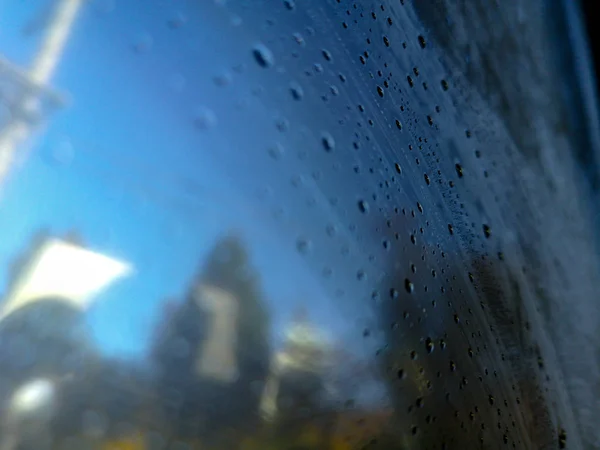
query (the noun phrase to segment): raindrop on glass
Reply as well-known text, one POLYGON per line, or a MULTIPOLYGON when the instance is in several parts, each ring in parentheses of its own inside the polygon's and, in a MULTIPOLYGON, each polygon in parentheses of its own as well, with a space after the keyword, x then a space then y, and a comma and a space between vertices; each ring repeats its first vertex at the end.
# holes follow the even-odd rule
POLYGON ((267 68, 274 66, 274 57, 271 51, 267 47, 262 44, 257 44, 254 48, 252 52, 255 60, 260 67, 267 68))
POLYGON ((332 136, 328 133, 323 133, 321 140, 325 151, 330 152, 334 150, 335 148, 335 141, 332 136))
POLYGON ((369 205, 367 201, 363 200, 359 200, 358 203, 358 207, 360 212, 363 213, 368 213, 369 211, 369 205))
POLYGON ((213 111, 205 107, 198 107, 195 112, 194 117, 194 124, 198 129, 202 130, 206 130, 213 127, 217 124, 217 120, 216 116, 213 111))
POLYGON ((301 237, 297 239, 296 243, 296 247, 298 251, 302 254, 305 254, 309 252, 311 246, 310 242, 305 238, 301 237))
POLYGON ((294 82, 290 84, 290 91, 293 99, 296 100, 300 100, 304 97, 304 92, 302 88, 298 83, 294 82))

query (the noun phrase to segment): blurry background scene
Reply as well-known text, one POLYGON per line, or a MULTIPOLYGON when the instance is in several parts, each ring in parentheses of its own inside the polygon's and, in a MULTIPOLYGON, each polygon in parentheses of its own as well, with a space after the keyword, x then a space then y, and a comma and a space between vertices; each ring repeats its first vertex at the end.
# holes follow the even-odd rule
POLYGON ((599 293, 600 168, 594 66, 579 3, 558 1, 418 1, 184 0, 0 0, 0 450, 58 449, 169 450, 221 449, 282 450, 565 448, 600 448, 597 418, 600 412, 599 293))

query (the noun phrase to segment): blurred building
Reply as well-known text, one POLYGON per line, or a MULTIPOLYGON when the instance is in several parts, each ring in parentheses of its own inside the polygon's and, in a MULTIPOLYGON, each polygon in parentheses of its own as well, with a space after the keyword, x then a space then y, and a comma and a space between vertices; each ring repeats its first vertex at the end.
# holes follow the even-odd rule
POLYGON ((84 311, 93 303, 96 295, 115 281, 131 273, 131 267, 126 263, 88 249, 77 243, 77 239, 72 236, 68 239, 37 236, 31 247, 17 262, 12 268, 11 278, 8 283, 9 289, 0 306, 0 321, 19 310, 44 298, 55 298, 76 309, 84 311))
MULTIPOLYGON (((61 239, 44 232, 34 235, 28 248, 17 257, 8 271, 7 290, 0 300, 0 353, 5 362, 0 378, 9 376, 11 367, 15 369, 14 378, 23 378, 31 374, 39 375, 48 371, 65 372, 65 367, 51 369, 69 356, 69 349, 81 346, 88 340, 82 314, 95 302, 98 294, 117 280, 131 273, 132 268, 126 263, 85 248, 74 234, 61 239)), ((0 383, 0 393, 7 386, 0 383)))
POLYGON ((309 416, 316 411, 331 392, 333 386, 327 386, 326 379, 329 362, 333 353, 331 346, 321 331, 311 323, 305 311, 299 310, 285 331, 285 341, 282 349, 275 354, 271 361, 269 377, 261 401, 261 411, 265 419, 282 423, 289 420, 294 421, 300 416, 309 416))
POLYGON ((80 420, 66 420, 72 417, 70 410, 78 419, 95 398, 107 398, 107 392, 93 394, 92 388, 106 387, 100 380, 116 379, 115 375, 104 376, 108 368, 94 344, 84 319, 84 313, 96 300, 98 294, 118 279, 128 275, 132 269, 128 264, 85 248, 73 234, 64 238, 56 238, 42 232, 33 238, 29 247, 15 261, 9 269, 8 287, 0 303, 0 359, 2 363, 0 374, 0 435, 21 442, 28 438, 35 449, 36 439, 43 441, 51 431, 59 433, 62 428, 66 433, 77 430, 80 420))
POLYGON ((173 440, 183 439, 187 442, 200 442, 234 448, 241 437, 252 433, 259 424, 259 401, 269 369, 270 348, 269 337, 269 320, 258 278, 252 267, 242 242, 237 237, 229 237, 218 242, 191 286, 184 300, 180 303, 168 302, 159 327, 151 355, 157 377, 157 394, 162 403, 157 420, 164 434, 173 440))

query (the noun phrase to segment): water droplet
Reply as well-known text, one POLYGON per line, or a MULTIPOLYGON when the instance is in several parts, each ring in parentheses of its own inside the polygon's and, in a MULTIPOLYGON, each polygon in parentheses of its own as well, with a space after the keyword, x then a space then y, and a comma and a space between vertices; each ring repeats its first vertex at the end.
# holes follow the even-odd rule
POLYGON ((491 229, 488 224, 483 224, 483 229, 484 235, 486 238, 490 238, 491 236, 491 229))
POLYGON ((405 280, 404 286, 405 284, 405 290, 409 293, 413 293, 414 291, 414 285, 407 277, 405 280))
POLYGON ((213 78, 214 84, 220 87, 221 87, 229 85, 231 83, 232 79, 231 75, 228 73, 220 73, 222 74, 215 75, 213 78))
POLYGON ((141 33, 135 37, 133 44, 133 49, 136 53, 140 54, 148 52, 152 49, 154 41, 152 37, 149 33, 141 33))
POLYGON ((292 82, 290 87, 290 91, 292 95, 293 99, 298 101, 302 99, 304 95, 304 92, 302 88, 298 83, 294 82, 292 82))
POLYGON ((284 0, 284 4, 285 6, 288 10, 292 10, 296 8, 295 7, 296 5, 294 0, 284 0))
POLYGON ((383 39, 383 41, 386 47, 389 47, 390 46, 390 42, 387 36, 384 36, 383 39))
POLYGON ((402 130, 402 125, 400 121, 401 120, 396 119, 395 122, 396 125, 399 130, 402 130))
POLYGON ((379 96, 383 98, 384 94, 383 88, 382 88, 379 86, 377 86, 377 92, 379 96))
POLYGON ((363 200, 359 200, 358 203, 358 207, 360 212, 363 213, 368 213, 369 211, 369 205, 367 201, 363 200))
POLYGON ((261 67, 266 68, 272 67, 274 64, 274 57, 271 51, 267 47, 262 44, 257 44, 254 48, 252 52, 255 60, 261 67))
POLYGON ((299 45, 304 47, 306 43, 303 37, 300 33, 294 33, 292 36, 295 42, 299 45))
POLYGON ((443 79, 442 78, 441 83, 440 81, 443 90, 446 91, 449 89, 449 85, 447 81, 443 79))
POLYGON ((281 132, 285 132, 289 129, 290 125, 289 121, 285 118, 277 118, 275 121, 275 125, 277 129, 281 132))
POLYGON ((452 234, 453 236, 453 228, 452 224, 448 224, 448 230, 451 236, 452 234))
POLYGON ((268 152, 269 156, 275 160, 280 160, 284 152, 284 149, 282 145, 278 143, 277 143, 270 147, 269 146, 268 152))
POLYGON ((421 35, 419 35, 418 38, 419 45, 424 49, 426 46, 426 42, 425 38, 421 35))
POLYGON ((566 449, 566 445, 567 437, 566 431, 564 429, 560 429, 558 437, 559 443, 559 449, 566 449))
POLYGON ((455 169, 457 174, 459 178, 462 178, 464 174, 463 173, 463 169, 461 165, 457 163, 456 165, 455 163, 455 169))
POLYGON ((361 281, 365 279, 366 279, 366 274, 363 270, 359 270, 356 275, 358 280, 361 281))
POLYGON ((322 54, 325 60, 330 62, 331 60, 332 62, 332 56, 330 52, 328 50, 324 49, 322 50, 322 54))
POLYGON ((430 179, 428 175, 426 174, 424 174, 424 179, 427 185, 430 185, 430 179))
POLYGON ((333 137, 328 133, 323 133, 322 136, 321 141, 325 151, 330 152, 334 150, 335 148, 335 141, 333 137))
POLYGON ((169 28, 173 29, 177 29, 182 27, 187 21, 187 20, 186 16, 182 13, 181 12, 177 12, 172 15, 172 17, 167 20, 167 24, 169 28))
POLYGON ((194 117, 194 124, 197 128, 202 130, 206 130, 213 127, 217 125, 217 120, 216 116, 213 111, 205 107, 198 107, 195 112, 194 117))
POLYGON ((431 339, 431 338, 427 337, 425 342, 426 346, 426 349, 428 353, 432 353, 435 348, 435 345, 431 339))
POLYGON ((303 237, 301 237, 297 239, 296 244, 297 249, 301 254, 305 254, 309 252, 311 245, 310 241, 303 237))

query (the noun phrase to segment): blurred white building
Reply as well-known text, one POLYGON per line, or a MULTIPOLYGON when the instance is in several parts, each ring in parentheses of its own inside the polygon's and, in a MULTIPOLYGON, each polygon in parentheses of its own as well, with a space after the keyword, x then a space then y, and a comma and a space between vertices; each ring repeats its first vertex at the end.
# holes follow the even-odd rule
POLYGON ((117 280, 130 274, 133 270, 129 264, 91 250, 72 242, 56 238, 48 237, 40 240, 29 253, 25 259, 19 262, 19 266, 15 268, 8 293, 0 306, 0 321, 12 313, 41 299, 48 298, 60 299, 74 308, 84 311, 88 309, 98 294, 117 280))

